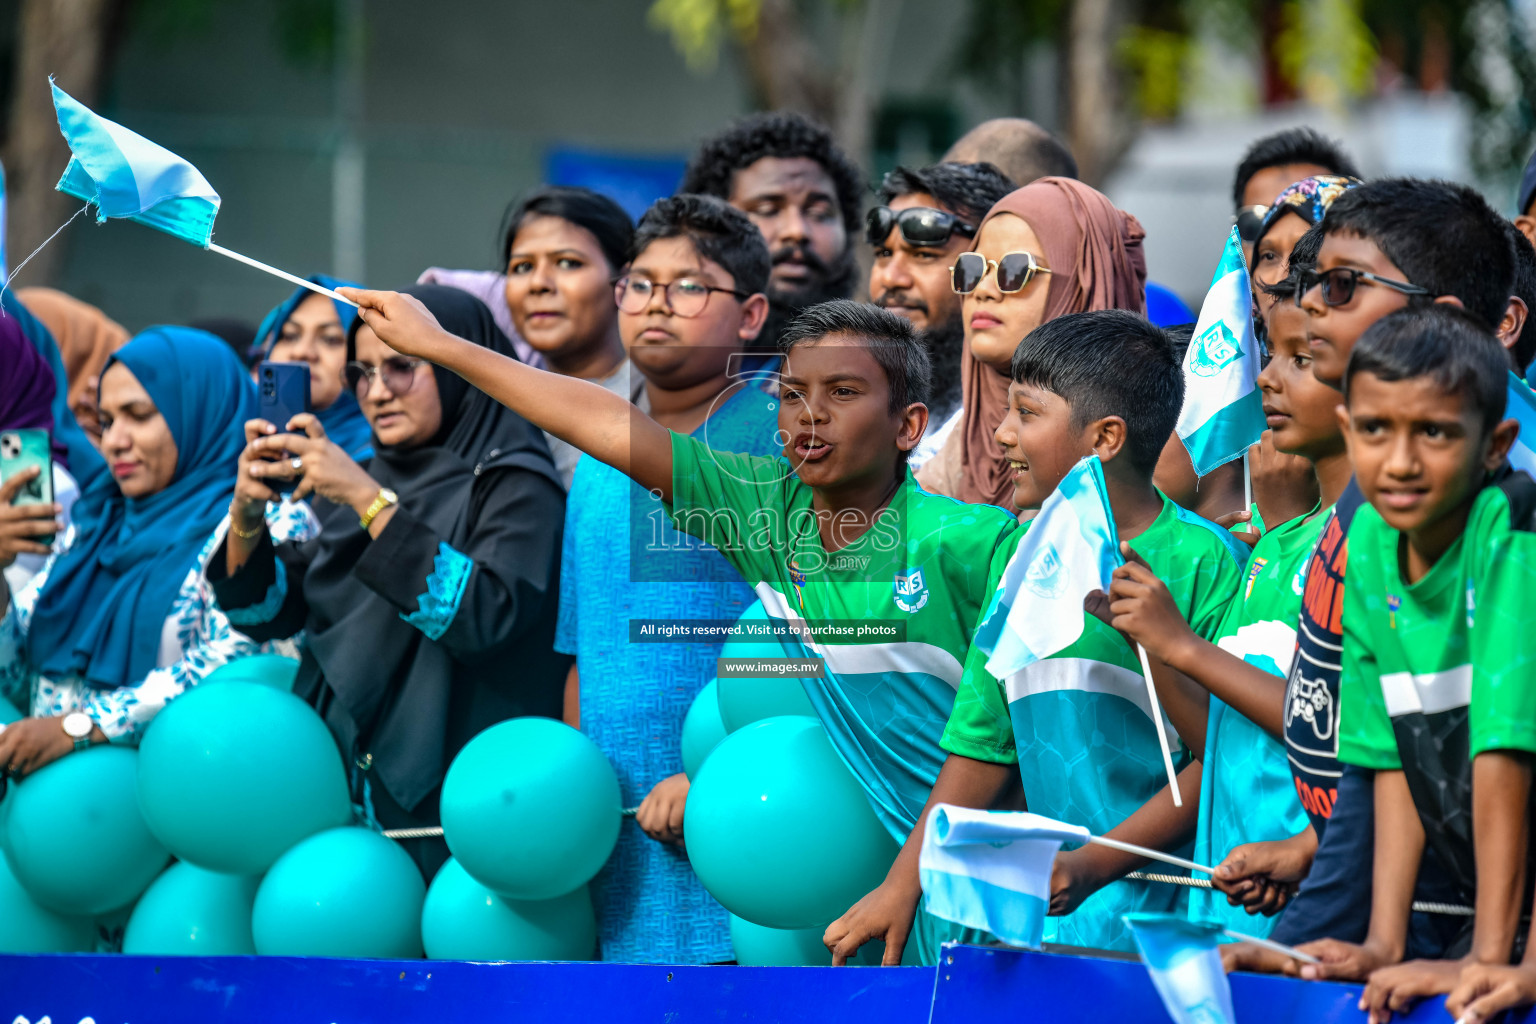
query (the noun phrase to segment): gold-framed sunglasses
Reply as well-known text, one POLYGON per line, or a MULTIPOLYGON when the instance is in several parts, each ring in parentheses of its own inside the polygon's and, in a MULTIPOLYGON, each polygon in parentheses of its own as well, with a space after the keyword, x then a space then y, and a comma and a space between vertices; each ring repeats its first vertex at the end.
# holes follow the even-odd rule
POLYGON ((965 295, 973 292, 991 271, 996 270, 999 291, 1005 294, 1016 293, 1025 288, 1037 273, 1051 274, 1052 270, 1039 264, 1034 254, 1026 251, 1009 252, 997 260, 991 260, 974 251, 960 253, 951 269, 952 287, 957 294, 965 295))

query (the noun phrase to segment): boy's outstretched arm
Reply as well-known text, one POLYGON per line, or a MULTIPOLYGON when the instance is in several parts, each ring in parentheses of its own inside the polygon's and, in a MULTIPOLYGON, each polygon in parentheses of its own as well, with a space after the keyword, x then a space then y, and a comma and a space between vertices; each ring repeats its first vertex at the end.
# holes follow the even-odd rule
POLYGON ((395 292, 345 288, 339 291, 359 304, 359 315, 383 342, 399 353, 422 358, 450 370, 538 427, 624 473, 669 504, 672 496, 672 453, 670 432, 623 398, 594 383, 537 369, 446 332, 416 298, 395 292))
POLYGON ((834 966, 842 966, 867 942, 881 938, 885 943, 883 966, 899 966, 922 894, 919 873, 919 857, 929 810, 940 803, 978 809, 990 809, 1004 791, 1016 769, 1013 765, 982 761, 950 753, 947 757, 923 810, 883 883, 828 927, 822 941, 832 953, 834 966))

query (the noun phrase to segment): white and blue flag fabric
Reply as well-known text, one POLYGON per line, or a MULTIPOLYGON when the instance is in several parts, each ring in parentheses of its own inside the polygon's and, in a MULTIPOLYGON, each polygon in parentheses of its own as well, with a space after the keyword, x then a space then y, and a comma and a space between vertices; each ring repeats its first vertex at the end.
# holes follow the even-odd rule
POLYGON ((1134 913, 1124 915, 1153 983, 1175 1024, 1235 1024, 1230 985, 1218 951, 1218 937, 1223 934, 1222 926, 1217 922, 1164 913, 1134 913))
POLYGON ((1122 563, 1116 528, 1106 495, 1102 465, 1096 455, 1080 460, 1042 505, 1003 572, 989 608, 977 630, 975 645, 990 653, 986 670, 1000 679, 1066 648, 1081 638, 1084 626, 1084 597, 1096 590, 1108 591, 1113 571, 1122 563))
POLYGON ((1251 287, 1240 238, 1234 226, 1202 307, 1183 365, 1186 397, 1175 430, 1189 452, 1196 474, 1202 476, 1245 453, 1251 444, 1258 442, 1266 426, 1257 378, 1261 370, 1260 349, 1253 325, 1251 287))
POLYGON ((98 224, 109 218, 130 219, 206 248, 210 245, 214 222, 221 199, 197 168, 176 154, 99 115, 68 95, 50 80, 59 126, 73 155, 56 189, 95 206, 98 224))
POLYGON ((1089 830, 1031 813, 982 811, 940 803, 930 810, 920 854, 920 878, 928 914, 989 933, 1009 944, 1031 948, 1040 948, 1049 907, 1052 864, 1063 843, 1083 844, 1089 839, 1089 830))
POLYGON ((1519 432, 1508 454, 1508 460, 1513 469, 1524 471, 1536 478, 1536 394, 1518 375, 1510 372, 1505 418, 1515 418, 1520 424, 1519 432))

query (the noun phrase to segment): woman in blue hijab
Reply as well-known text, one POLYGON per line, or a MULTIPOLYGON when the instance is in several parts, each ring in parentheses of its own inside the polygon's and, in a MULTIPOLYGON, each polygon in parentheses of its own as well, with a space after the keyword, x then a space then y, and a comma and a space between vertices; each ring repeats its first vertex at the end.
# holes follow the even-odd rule
MULTIPOLYGON (((347 336, 357 312, 354 307, 300 287, 266 317, 258 329, 254 349, 257 358, 277 362, 304 362, 310 365, 311 404, 329 438, 357 462, 372 456, 372 433, 352 392, 344 386, 347 336)), ((324 275, 313 275, 307 280, 333 290, 340 286, 357 287, 352 283, 324 275)))
POLYGON ((103 427, 102 454, 110 471, 89 484, 74 507, 72 523, 43 570, 18 593, 4 592, 0 611, 0 694, 32 714, 0 732, 0 772, 19 777, 92 742, 134 742, 159 708, 226 661, 259 650, 256 644, 231 629, 202 579, 202 565, 222 537, 221 523, 233 492, 245 421, 255 416, 255 391, 238 359, 225 343, 204 331, 157 326, 140 334, 114 355, 101 375, 99 405, 103 427))

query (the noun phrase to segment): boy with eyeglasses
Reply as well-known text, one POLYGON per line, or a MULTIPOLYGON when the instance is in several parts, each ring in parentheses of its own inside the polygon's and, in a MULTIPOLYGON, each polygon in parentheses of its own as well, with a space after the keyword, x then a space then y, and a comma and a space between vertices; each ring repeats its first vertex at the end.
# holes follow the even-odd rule
POLYGON ((908 463, 916 470, 936 451, 961 417, 960 365, 964 330, 960 298, 951 287, 949 269, 959 254, 968 248, 979 224, 993 204, 1017 187, 991 163, 943 163, 920 169, 896 168, 882 182, 879 205, 870 210, 866 219, 866 241, 874 248, 874 263, 870 271, 869 295, 872 302, 911 321, 927 346, 933 371, 930 426, 908 463))
MULTIPOLYGON (((1256 844, 1239 864, 1224 865, 1224 881, 1233 887, 1248 879, 1300 889, 1272 932, 1273 939, 1292 945, 1329 937, 1359 943, 1366 935, 1371 903, 1369 881, 1359 869, 1373 857, 1371 773, 1339 762, 1339 683, 1343 601, 1350 525, 1365 499, 1353 479, 1337 502, 1307 565, 1295 656, 1288 674, 1282 725, 1292 776, 1311 827, 1294 842, 1256 844)), ((1472 188, 1446 182, 1395 178, 1370 181, 1338 198, 1314 231, 1321 240, 1315 265, 1298 274, 1301 306, 1306 310, 1314 376, 1338 389, 1355 342, 1377 320, 1412 303, 1442 302, 1459 306, 1492 331, 1505 316, 1514 283, 1514 254, 1502 220, 1472 188)), ((1415 954, 1436 956, 1453 935, 1445 920, 1416 914, 1408 946, 1415 954)), ((1226 951, 1228 966, 1293 971, 1295 963, 1247 946, 1226 951)), ((1443 901, 1444 869, 1427 856, 1417 899, 1443 901)))

